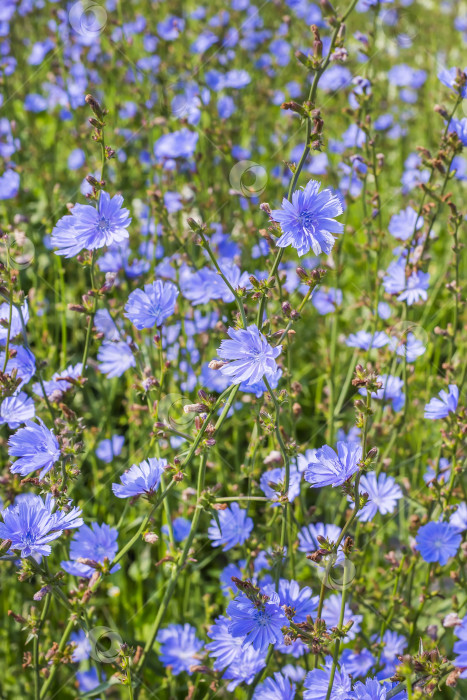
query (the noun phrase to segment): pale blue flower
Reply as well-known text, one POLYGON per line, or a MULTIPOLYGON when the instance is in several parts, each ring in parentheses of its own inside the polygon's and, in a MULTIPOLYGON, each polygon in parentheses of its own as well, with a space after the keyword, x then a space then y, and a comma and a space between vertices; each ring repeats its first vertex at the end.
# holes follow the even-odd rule
POLYGON ((56 254, 71 257, 84 250, 95 250, 111 244, 120 242, 130 237, 127 229, 131 222, 128 210, 122 208, 123 198, 120 194, 111 198, 107 192, 102 191, 97 206, 75 204, 70 215, 60 218, 52 232, 51 245, 57 248, 56 254))
POLYGON ((315 255, 322 253, 329 254, 335 243, 334 234, 341 234, 345 228, 342 223, 335 221, 335 217, 339 216, 343 213, 344 209, 341 199, 331 190, 327 188, 319 192, 321 186, 318 181, 310 180, 304 188, 296 190, 293 194, 291 203, 287 198, 283 199, 281 209, 271 211, 271 218, 281 225, 282 235, 276 243, 278 247, 292 246, 297 249, 298 255, 302 256, 312 250, 315 255))
POLYGON ((125 314, 130 320, 135 327, 139 330, 156 326, 161 326, 166 319, 174 313, 176 300, 179 292, 173 283, 157 280, 151 284, 144 285, 144 291, 139 289, 135 290, 131 293, 125 306, 125 314))
POLYGON ((41 469, 38 479, 42 479, 59 459, 61 454, 59 444, 52 431, 48 429, 40 418, 38 424, 30 420, 25 422, 25 427, 21 428, 9 438, 9 456, 19 457, 16 461, 12 463, 10 470, 13 474, 18 473, 25 476, 36 470, 41 469))

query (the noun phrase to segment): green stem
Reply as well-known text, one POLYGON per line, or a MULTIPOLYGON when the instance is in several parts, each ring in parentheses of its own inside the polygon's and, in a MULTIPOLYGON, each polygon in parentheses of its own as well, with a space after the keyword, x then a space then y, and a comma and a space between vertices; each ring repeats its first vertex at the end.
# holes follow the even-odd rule
MULTIPOLYGON (((48 692, 57 671, 59 667, 59 664, 53 664, 50 670, 50 673, 43 686, 40 693, 40 700, 44 700, 48 696, 48 692)), ((75 620, 72 616, 68 621, 67 625, 63 633, 59 644, 58 651, 59 653, 64 651, 69 637, 73 628, 75 620)))
POLYGON ((33 643, 33 653, 34 675, 34 684, 35 700, 40 700, 40 684, 39 651, 40 632, 41 631, 49 610, 51 597, 50 593, 47 593, 45 597, 44 603, 39 621, 33 643))
MULTIPOLYGON (((326 700, 330 700, 334 681, 335 674, 338 662, 340 649, 341 640, 339 636, 335 642, 335 646, 332 665, 326 697, 326 700)), ((338 626, 339 631, 341 631, 344 625, 346 594, 347 583, 346 578, 347 568, 344 566, 343 579, 343 583, 339 621, 338 626)))

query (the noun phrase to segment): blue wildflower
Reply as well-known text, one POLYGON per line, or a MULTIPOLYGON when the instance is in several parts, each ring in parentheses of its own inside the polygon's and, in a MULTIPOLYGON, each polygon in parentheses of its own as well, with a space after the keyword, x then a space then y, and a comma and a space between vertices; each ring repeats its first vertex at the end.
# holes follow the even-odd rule
POLYGON ((185 20, 177 16, 172 15, 168 15, 164 20, 160 21, 157 25, 157 30, 159 34, 163 39, 167 41, 171 41, 175 40, 184 29, 185 25, 185 20))
POLYGON ((442 390, 438 393, 439 398, 433 397, 425 407, 424 417, 432 420, 446 418, 451 413, 455 413, 457 409, 459 394, 459 390, 457 386, 453 384, 449 385, 449 392, 442 390))
MULTIPOLYGON (((340 614, 342 601, 342 594, 333 594, 326 598, 323 607, 323 612, 322 617, 325 619, 328 630, 339 625, 340 614)), ((363 616, 359 614, 355 614, 347 603, 345 603, 344 610, 344 619, 343 624, 347 625, 350 621, 354 622, 345 638, 345 643, 354 639, 360 630, 360 624, 363 619, 363 616)))
POLYGON ((422 216, 417 217, 417 214, 412 207, 408 206, 407 208, 392 216, 388 228, 389 233, 399 240, 407 240, 413 237, 415 231, 420 229, 423 225, 424 220, 422 216))
POLYGON ((0 200, 5 200, 14 198, 18 194, 20 183, 20 175, 15 171, 11 169, 7 169, 0 177, 0 200))
POLYGON ((459 120, 452 118, 450 124, 450 130, 456 133, 463 146, 467 146, 467 119, 465 116, 463 119, 459 120))
MULTIPOLYGON (((90 578, 95 570, 91 567, 76 560, 80 559, 88 559, 103 564, 105 559, 112 561, 118 550, 117 537, 118 539, 118 532, 116 528, 112 528, 104 523, 100 525, 96 522, 90 524, 90 526, 83 524, 75 534, 70 545, 70 561, 62 561, 61 565, 64 570, 73 575, 86 578, 90 578)), ((121 565, 117 565, 110 570, 114 573, 121 565)))
POLYGON ((247 511, 240 508, 238 503, 234 502, 224 510, 218 511, 218 517, 220 525, 220 530, 215 519, 212 519, 208 531, 208 536, 211 541, 214 548, 223 545, 224 550, 226 551, 239 544, 243 544, 248 538, 253 528, 253 520, 247 515, 247 511))
POLYGON ((54 401, 58 401, 62 398, 63 394, 70 390, 82 374, 82 363, 78 363, 74 366, 71 365, 61 372, 54 373, 51 380, 43 382, 43 386, 39 382, 35 383, 33 386, 34 393, 38 396, 43 397, 43 387, 44 387, 47 396, 54 401))
POLYGON ((61 454, 59 444, 52 431, 47 428, 41 419, 39 419, 39 424, 29 420, 25 422, 25 427, 21 428, 9 438, 9 456, 19 457, 12 465, 10 469, 11 473, 20 473, 23 477, 38 469, 42 469, 39 476, 41 480, 59 459, 61 454))
POLYGON ((271 211, 271 217, 281 225, 282 235, 276 243, 277 247, 286 247, 290 245, 296 248, 299 256, 306 254, 311 249, 316 256, 322 253, 329 254, 335 242, 334 234, 341 234, 344 229, 343 224, 335 221, 335 217, 341 215, 344 210, 341 199, 331 190, 327 188, 320 193, 320 185, 318 181, 310 180, 304 189, 297 190, 293 193, 291 202, 284 198, 282 204, 282 209, 271 211))
MULTIPOLYGON (((405 395, 402 391, 404 384, 403 380, 395 376, 383 374, 377 378, 382 385, 380 388, 371 394, 372 398, 387 402, 392 402, 393 411, 399 411, 404 406, 405 400, 405 395)), ((362 388, 358 391, 362 395, 366 395, 366 390, 362 388)))
POLYGON ((302 527, 298 534, 299 545, 298 548, 301 552, 310 553, 320 548, 321 545, 317 538, 320 536, 332 543, 337 542, 341 532, 341 528, 334 524, 325 524, 319 521, 318 523, 312 524, 302 527))
POLYGON ((294 700, 296 691, 295 683, 292 682, 280 673, 275 671, 273 678, 269 677, 263 682, 258 685, 253 696, 253 700, 294 700))
POLYGON ((451 469, 451 464, 447 458, 440 458, 436 468, 428 467, 426 472, 423 476, 425 483, 430 487, 432 486, 434 481, 436 481, 439 483, 447 483, 450 477, 451 469))
MULTIPOLYGON (((404 636, 390 630, 386 630, 383 636, 383 642, 384 644, 381 655, 383 660, 388 664, 394 664, 395 660, 402 654, 407 646, 407 641, 404 636)), ((378 638, 376 635, 372 641, 376 641, 378 638)))
POLYGON ((157 161, 164 162, 177 158, 190 158, 194 153, 199 136, 197 132, 193 132, 185 128, 162 136, 154 143, 154 154, 157 161))
POLYGON ((328 485, 335 486, 341 485, 351 477, 358 470, 360 461, 362 457, 362 448, 358 443, 352 442, 337 442, 337 453, 330 447, 326 445, 318 449, 311 459, 305 472, 305 480, 309 482, 312 487, 320 487, 328 485))
POLYGON ((29 313, 27 301, 26 300, 21 308, 21 313, 16 306, 12 306, 11 321, 10 323, 10 305, 6 302, 0 305, 0 320, 6 323, 0 323, 0 345, 6 345, 7 338, 13 339, 23 333, 23 325, 21 320, 21 316, 25 325, 28 321, 29 317, 29 313))
POLYGON ((229 377, 232 384, 239 384, 245 381, 251 386, 264 377, 268 378, 277 373, 277 366, 275 360, 281 352, 282 346, 271 347, 256 325, 252 324, 245 329, 228 328, 228 334, 231 340, 223 340, 218 350, 218 355, 221 360, 231 361, 220 368, 221 373, 225 376, 229 377))
MULTIPOLYGON (((21 380, 20 387, 24 384, 28 383, 35 373, 35 360, 34 356, 30 350, 22 346, 18 346, 10 344, 10 356, 6 364, 6 374, 11 375, 14 370, 16 370, 16 377, 21 380)), ((5 361, 5 353, 3 350, 0 354, 0 367, 3 368, 5 361)))
POLYGON ((79 630, 79 631, 71 634, 70 638, 70 642, 75 645, 72 656, 72 661, 77 662, 87 660, 90 656, 92 649, 91 643, 83 630, 79 630))
MULTIPOLYGON (((307 674, 304 681, 304 686, 306 689, 303 694, 303 700, 326 700, 330 680, 332 661, 328 656, 324 669, 314 669, 307 674)), ((344 666, 336 670, 329 700, 346 700, 351 689, 351 681, 344 666)))
POLYGON ((75 506, 68 511, 59 510, 52 512, 55 503, 49 494, 44 502, 38 495, 28 494, 18 497, 15 504, 8 507, 1 512, 3 520, 0 524, 0 539, 11 540, 10 551, 19 551, 22 558, 34 555, 41 555, 48 556, 51 552, 50 542, 58 538, 62 533, 64 529, 72 529, 82 525, 81 510, 75 506))
POLYGON ((176 676, 183 672, 192 675, 191 667, 199 664, 199 653, 205 643, 196 637, 196 629, 187 623, 183 625, 172 624, 158 632, 157 641, 161 646, 159 657, 162 663, 166 666, 170 666, 172 674, 176 676))
POLYGON ((383 279, 383 284, 386 292, 390 294, 398 294, 397 301, 407 301, 407 305, 410 306, 417 302, 421 299, 427 301, 427 290, 429 286, 430 275, 421 271, 413 271, 407 280, 405 273, 405 263, 403 259, 391 262, 383 279))
POLYGON ((446 565, 449 559, 457 554, 461 541, 461 535, 457 533, 456 529, 446 522, 430 522, 419 528, 416 538, 416 546, 422 557, 427 562, 437 562, 442 566, 446 565))
POLYGON ((454 665, 459 668, 463 669, 459 677, 464 679, 467 678, 467 614, 463 619, 461 624, 455 630, 455 635, 460 641, 455 642, 453 648, 454 653, 459 655, 454 660, 454 665))
MULTIPOLYGON (((274 500, 273 507, 279 505, 281 494, 284 490, 285 478, 285 467, 279 467, 274 469, 265 471, 261 476, 260 481, 260 487, 267 498, 274 500)), ((292 468, 290 471, 289 488, 287 496, 290 503, 293 502, 300 492, 301 474, 297 469, 292 468)))
POLYGON ((161 477, 167 465, 167 459, 149 458, 138 465, 134 464, 130 469, 121 476, 121 484, 112 483, 113 494, 119 498, 133 498, 142 494, 151 495, 156 491, 159 485, 161 477))
POLYGON ((108 378, 120 377, 128 369, 136 366, 136 361, 133 352, 127 343, 123 341, 111 342, 113 341, 104 341, 99 349, 97 358, 100 362, 99 369, 102 373, 106 374, 108 378))
POLYGON ((52 232, 51 242, 52 246, 58 248, 55 254, 71 257, 84 250, 93 250, 122 241, 129 237, 127 229, 131 222, 127 209, 122 208, 123 198, 120 194, 111 198, 107 192, 102 191, 97 206, 75 204, 70 215, 61 218, 57 223, 52 232))
POLYGON ((22 424, 34 418, 35 414, 35 410, 34 401, 23 392, 20 392, 13 396, 4 398, 0 406, 0 424, 7 424, 10 429, 16 429, 22 424))
POLYGON ((450 525, 454 528, 457 533, 464 532, 467 528, 467 503, 461 502, 451 516, 449 520, 450 525))
POLYGON ((382 515, 394 512, 397 505, 397 501, 403 497, 401 489, 395 482, 394 478, 383 473, 377 476, 375 472, 370 472, 361 477, 359 489, 361 494, 366 493, 369 495, 369 500, 362 509, 358 512, 357 516, 360 521, 365 522, 371 521, 379 511, 382 515))
POLYGON ((224 668, 235 660, 241 650, 243 641, 241 637, 235 637, 230 633, 229 628, 230 620, 223 616, 219 616, 211 626, 208 632, 208 637, 214 641, 207 644, 205 648, 209 651, 209 655, 215 659, 214 666, 215 670, 220 670, 224 668))
POLYGON ((118 435, 114 435, 109 439, 105 439, 99 442, 96 449, 96 456, 104 462, 109 463, 116 457, 119 456, 123 448, 125 437, 118 435))
MULTIPOLYGON (((172 525, 172 529, 175 542, 180 542, 184 540, 188 537, 191 527, 191 522, 185 518, 181 517, 173 519, 172 525)), ((163 525, 161 529, 162 532, 167 535, 169 534, 169 529, 167 525, 163 525)))
POLYGON ((352 692, 348 696, 349 700, 386 700, 387 690, 378 680, 369 678, 364 683, 360 681, 356 683, 352 692))
POLYGON ((175 307, 176 299, 179 293, 175 285, 170 282, 164 282, 157 280, 151 284, 144 285, 144 291, 139 289, 135 290, 131 293, 125 306, 126 315, 138 330, 162 325, 163 321, 173 314, 175 307))
POLYGON ((71 170, 75 170, 81 168, 85 163, 85 154, 83 150, 78 147, 70 152, 67 162, 68 168, 71 170))
POLYGON ((348 673, 354 678, 360 676, 366 676, 369 671, 376 663, 376 659, 372 653, 367 649, 363 649, 360 651, 346 648, 342 653, 341 658, 341 662, 345 667, 348 673))
POLYGON ((312 297, 312 303, 320 315, 325 315, 334 312, 338 306, 342 304, 343 295, 341 290, 333 288, 326 289, 322 288, 318 288, 312 297))
POLYGON ((260 671, 266 666, 264 653, 256 650, 251 646, 241 650, 241 651, 229 665, 225 671, 222 677, 231 681, 227 686, 227 692, 233 692, 240 683, 244 683, 247 685, 251 685, 260 671))
MULTIPOLYGON (((296 623, 301 623, 306 621, 307 616, 313 617, 318 607, 319 596, 313 596, 311 587, 305 586, 301 589, 298 582, 294 580, 280 579, 277 593, 279 597, 279 604, 281 608, 285 606, 291 610, 291 619, 296 623)), ((263 588, 264 592, 272 597, 274 590, 274 583, 263 588)))
MULTIPOLYGON (((442 68, 438 73, 438 78, 441 82, 443 84, 454 92, 460 94, 463 98, 467 97, 467 86, 466 82, 462 87, 458 81, 460 76, 462 78, 462 72, 455 67, 449 68, 442 68)), ((466 75, 467 68, 463 70, 466 75)))
POLYGON ((96 667, 92 667, 91 669, 84 671, 78 671, 76 674, 76 680, 78 681, 79 689, 80 693, 87 693, 93 690, 99 686, 101 681, 100 682, 96 667))
POLYGON ((255 650, 265 652, 269 645, 283 640, 282 627, 287 625, 287 619, 284 613, 278 605, 270 600, 258 606, 242 594, 229 603, 226 611, 231 618, 228 628, 230 633, 235 637, 243 637, 242 647, 252 645, 255 650))
POLYGON ((395 351, 397 355, 405 357, 408 363, 412 363, 426 352, 426 348, 421 339, 417 338, 414 334, 409 332, 406 336, 400 339, 392 337, 389 344, 391 349, 395 351))
POLYGON ((367 331, 361 330, 349 335, 345 342, 348 347, 357 347, 366 351, 375 348, 379 348, 383 347, 389 343, 389 337, 382 331, 371 333, 367 331))

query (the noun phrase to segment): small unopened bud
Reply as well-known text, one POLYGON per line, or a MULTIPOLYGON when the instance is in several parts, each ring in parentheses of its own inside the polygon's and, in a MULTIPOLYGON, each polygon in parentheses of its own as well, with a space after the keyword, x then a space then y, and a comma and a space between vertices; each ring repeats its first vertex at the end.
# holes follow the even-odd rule
POLYGON ((101 566, 100 565, 99 563, 91 559, 82 557, 78 557, 76 561, 81 564, 83 564, 92 568, 97 569, 101 566))
POLYGON ((50 585, 44 585, 39 591, 34 594, 33 598, 35 601, 39 601, 48 593, 52 591, 52 586, 50 585))
POLYGON ((312 25, 311 28, 314 35, 313 49, 313 53, 314 57, 319 59, 322 58, 322 54, 323 46, 320 36, 318 28, 316 25, 312 25))
POLYGON ((146 532, 143 537, 144 541, 150 544, 152 544, 156 543, 159 539, 158 535, 156 533, 152 532, 146 532))
POLYGON ((336 14, 334 9, 332 5, 329 1, 330 0, 320 0, 320 4, 321 8, 322 11, 325 16, 330 15, 334 15, 336 14))
POLYGON ((211 360, 208 366, 210 368, 208 369, 218 370, 220 369, 227 364, 226 362, 215 360, 211 360))
POLYGON ((462 624, 462 620, 459 617, 457 613, 453 612, 451 613, 450 613, 444 618, 443 622, 443 626, 446 628, 452 628, 458 626, 462 624))
POLYGON ((88 104, 95 115, 99 120, 102 120, 104 116, 104 111, 96 98, 90 94, 87 94, 85 98, 86 103, 88 104))
POLYGON ((99 188, 100 186, 100 182, 93 176, 89 174, 88 174, 85 179, 92 187, 99 188))
POLYGON ((105 124, 102 122, 92 117, 89 117, 88 120, 90 124, 98 130, 102 130, 105 124))
POLYGON ((292 309, 290 303, 287 301, 286 301, 282 303, 282 312, 288 317, 289 317, 292 309))
POLYGON ((183 407, 184 413, 188 414, 189 413, 204 413, 208 411, 208 407, 204 404, 196 403, 198 404, 187 404, 183 407))
POLYGON ((5 539, 7 540, 3 540, 0 544, 0 555, 2 555, 9 550, 12 543, 12 542, 13 541, 5 539))

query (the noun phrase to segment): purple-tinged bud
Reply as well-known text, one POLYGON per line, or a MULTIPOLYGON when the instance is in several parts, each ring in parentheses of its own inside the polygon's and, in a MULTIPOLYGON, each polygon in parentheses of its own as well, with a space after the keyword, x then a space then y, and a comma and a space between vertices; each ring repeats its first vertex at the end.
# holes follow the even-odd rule
POLYGON ((325 16, 332 15, 336 15, 335 11, 330 1, 328 0, 320 0, 320 4, 321 8, 322 11, 325 16))
POLYGON ((97 99, 90 94, 87 94, 84 101, 88 104, 95 115, 99 120, 102 120, 106 112, 101 106, 97 99))
POLYGON ((42 600, 45 595, 52 591, 52 586, 48 584, 47 584, 34 594, 33 598, 36 602, 42 600))

